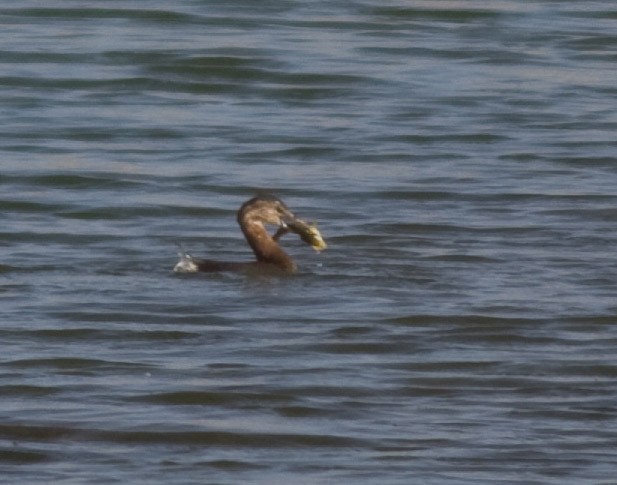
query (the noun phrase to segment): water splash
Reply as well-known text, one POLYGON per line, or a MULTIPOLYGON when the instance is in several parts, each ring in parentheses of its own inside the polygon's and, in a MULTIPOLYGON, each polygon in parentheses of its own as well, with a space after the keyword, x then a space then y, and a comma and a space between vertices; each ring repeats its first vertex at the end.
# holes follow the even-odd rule
POLYGON ((178 255, 180 259, 173 269, 174 273, 193 273, 198 272, 198 267, 191 255, 187 253, 181 245, 179 245, 178 255))

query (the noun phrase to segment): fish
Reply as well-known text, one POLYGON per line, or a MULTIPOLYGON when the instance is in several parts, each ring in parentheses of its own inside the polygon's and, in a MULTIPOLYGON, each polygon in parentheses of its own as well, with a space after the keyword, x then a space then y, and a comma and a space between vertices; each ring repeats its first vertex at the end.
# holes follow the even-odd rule
POLYGON ((309 223, 296 217, 295 219, 287 223, 287 228, 291 231, 299 235, 302 241, 311 246, 315 251, 320 252, 326 249, 327 245, 315 223, 309 223))

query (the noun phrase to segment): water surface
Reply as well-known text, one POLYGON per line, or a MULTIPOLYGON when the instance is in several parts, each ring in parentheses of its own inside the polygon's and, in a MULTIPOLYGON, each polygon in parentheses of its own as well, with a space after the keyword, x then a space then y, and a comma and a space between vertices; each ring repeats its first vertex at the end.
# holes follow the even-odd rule
POLYGON ((0 202, 2 209, 0 284, 0 471, 8 483, 236 483, 609 484, 617 474, 617 329, 617 261, 615 59, 617 8, 609 1, 288 2, 112 2, 93 6, 66 0, 53 5, 33 0, 0 6, 4 38, 0 47, 0 202), (260 189, 278 194, 298 215, 317 222, 330 247, 319 256, 289 235, 283 244, 301 268, 292 278, 237 274, 173 275, 178 243, 197 256, 242 261, 252 257, 234 220, 238 206, 260 189))

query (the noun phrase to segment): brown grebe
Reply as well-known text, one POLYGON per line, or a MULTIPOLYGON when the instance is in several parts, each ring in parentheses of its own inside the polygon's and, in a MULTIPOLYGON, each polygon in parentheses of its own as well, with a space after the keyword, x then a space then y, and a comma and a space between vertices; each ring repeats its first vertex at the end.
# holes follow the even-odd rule
POLYGON ((289 232, 293 232, 299 235, 302 240, 317 251, 324 250, 327 246, 316 226, 296 217, 280 199, 270 195, 261 195, 246 201, 240 208, 237 214, 237 220, 248 243, 257 258, 255 262, 224 262, 194 258, 183 251, 180 255, 181 259, 174 268, 174 272, 197 272, 236 271, 253 268, 275 268, 286 273, 292 273, 296 271, 296 265, 286 252, 277 244, 280 237, 289 232), (266 229, 267 224, 278 226, 277 232, 272 236, 266 229))

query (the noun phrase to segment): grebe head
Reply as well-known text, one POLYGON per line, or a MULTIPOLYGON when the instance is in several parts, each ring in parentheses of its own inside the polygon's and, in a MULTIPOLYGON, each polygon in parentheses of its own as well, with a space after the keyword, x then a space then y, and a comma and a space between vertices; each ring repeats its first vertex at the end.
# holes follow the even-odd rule
POLYGON ((282 201, 276 197, 271 195, 262 195, 253 198, 244 203, 238 212, 238 221, 242 226, 242 223, 254 223, 269 224, 284 227, 296 220, 296 217, 282 201))
POLYGON ((238 212, 237 219, 240 225, 245 232, 251 224, 269 224, 278 226, 278 232, 274 235, 274 240, 278 240, 282 235, 288 232, 293 232, 299 235, 304 242, 308 244, 317 251, 324 250, 327 246, 320 233, 314 224, 308 223, 294 215, 291 211, 281 200, 274 196, 270 195, 261 195, 251 199, 243 204, 238 212))

